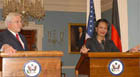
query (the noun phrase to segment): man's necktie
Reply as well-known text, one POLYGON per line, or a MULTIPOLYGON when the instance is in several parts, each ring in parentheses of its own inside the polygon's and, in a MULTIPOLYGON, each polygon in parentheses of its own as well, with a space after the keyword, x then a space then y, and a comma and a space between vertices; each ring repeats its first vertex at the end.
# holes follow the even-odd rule
POLYGON ((16 36, 17 39, 20 43, 22 47, 23 49, 24 47, 21 42, 19 38, 19 35, 17 33, 16 36))

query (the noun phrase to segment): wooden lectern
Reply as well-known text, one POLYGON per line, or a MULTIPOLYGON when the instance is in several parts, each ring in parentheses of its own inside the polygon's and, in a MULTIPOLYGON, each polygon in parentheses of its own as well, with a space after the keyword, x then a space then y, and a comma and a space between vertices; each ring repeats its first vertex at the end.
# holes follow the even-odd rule
POLYGON ((34 73, 39 72, 39 74, 35 77, 61 77, 61 56, 63 56, 63 52, 59 51, 23 51, 25 52, 21 51, 19 51, 11 55, 9 55, 5 53, 0 53, 0 65, 1 63, 0 67, 1 75, 0 77, 27 77, 25 76, 29 77, 28 74, 34 74, 34 73), (40 68, 40 70, 37 69, 40 68), (28 73, 27 75, 26 72, 28 73), (25 68, 26 67, 28 68, 25 68))
POLYGON ((113 52, 90 52, 87 54, 81 55, 80 59, 77 64, 75 69, 76 77, 78 77, 80 75, 88 75, 88 77, 110 77, 114 76, 115 77, 115 76, 120 77, 140 77, 140 53, 133 53, 113 52), (109 70, 110 63, 115 60, 118 60, 122 62, 123 64, 123 70, 120 74, 116 75, 112 74, 109 70))

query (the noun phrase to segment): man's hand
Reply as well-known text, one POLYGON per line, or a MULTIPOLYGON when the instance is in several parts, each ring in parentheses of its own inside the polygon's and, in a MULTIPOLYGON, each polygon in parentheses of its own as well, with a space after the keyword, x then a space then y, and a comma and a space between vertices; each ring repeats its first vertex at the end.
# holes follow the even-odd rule
POLYGON ((80 53, 84 53, 84 54, 88 52, 90 49, 86 48, 86 46, 84 44, 80 50, 80 53))
POLYGON ((129 52, 140 52, 140 45, 138 45, 135 47, 130 49, 129 52))
POLYGON ((128 51, 130 52, 138 52, 138 49, 137 48, 133 48, 128 51))
POLYGON ((5 45, 2 45, 2 50, 4 53, 8 53, 11 54, 16 52, 16 49, 15 49, 11 46, 7 44, 3 44, 5 45))

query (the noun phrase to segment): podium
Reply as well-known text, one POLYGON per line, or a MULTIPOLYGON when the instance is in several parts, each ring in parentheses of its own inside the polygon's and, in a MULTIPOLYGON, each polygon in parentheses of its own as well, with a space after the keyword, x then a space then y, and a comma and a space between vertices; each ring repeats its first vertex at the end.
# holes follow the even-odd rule
POLYGON ((89 77, 117 77, 115 76, 120 77, 140 77, 140 53, 133 53, 117 52, 90 52, 86 54, 82 54, 76 66, 75 71, 76 77, 78 77, 80 75, 87 75, 89 77), (118 63, 119 62, 121 63, 118 63), (122 72, 119 72, 120 71, 122 72))
POLYGON ((59 51, 19 51, 11 55, 5 54, 7 53, 0 53, 0 68, 1 74, 0 72, 1 76, 0 77, 61 77, 61 56, 63 56, 63 52, 59 51))

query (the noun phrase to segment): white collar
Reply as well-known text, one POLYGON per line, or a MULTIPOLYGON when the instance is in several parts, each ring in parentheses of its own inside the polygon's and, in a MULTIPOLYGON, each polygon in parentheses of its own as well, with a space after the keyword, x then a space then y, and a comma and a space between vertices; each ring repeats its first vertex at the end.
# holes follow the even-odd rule
MULTIPOLYGON (((16 33, 9 29, 8 30, 16 37, 16 33)), ((18 33, 17 32, 17 34, 18 34, 18 33)))

